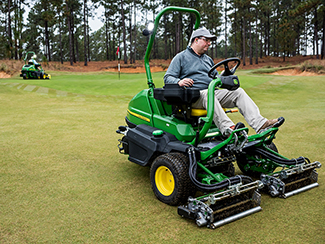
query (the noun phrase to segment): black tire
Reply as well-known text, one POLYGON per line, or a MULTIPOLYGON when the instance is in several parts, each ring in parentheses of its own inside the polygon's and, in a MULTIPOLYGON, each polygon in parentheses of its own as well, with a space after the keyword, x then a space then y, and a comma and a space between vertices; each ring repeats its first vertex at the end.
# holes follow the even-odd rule
POLYGON ((194 196, 195 188, 188 175, 189 167, 188 159, 185 155, 178 153, 168 153, 157 157, 152 164, 150 171, 150 179, 153 191, 156 197, 161 201, 169 205, 179 205, 186 202, 189 196, 194 196))
POLYGON ((27 74, 25 72, 23 75, 23 79, 27 79, 27 74))
MULTIPOLYGON (((237 155, 237 164, 239 168, 242 172, 243 174, 256 178, 260 178, 261 172, 257 172, 249 169, 247 171, 244 166, 247 164, 247 159, 245 155, 243 154, 239 155, 237 155)), ((267 147, 276 152, 278 152, 278 150, 276 146, 272 141, 271 144, 267 146, 267 147)), ((257 157, 261 157, 261 155, 254 155, 257 157)))

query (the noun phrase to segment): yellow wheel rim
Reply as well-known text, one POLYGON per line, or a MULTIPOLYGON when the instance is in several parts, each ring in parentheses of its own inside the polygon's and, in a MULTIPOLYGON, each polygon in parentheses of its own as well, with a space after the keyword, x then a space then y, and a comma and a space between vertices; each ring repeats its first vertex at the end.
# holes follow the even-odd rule
POLYGON ((161 194, 165 196, 170 196, 173 192, 175 187, 175 183, 174 178, 172 173, 168 168, 164 166, 160 166, 156 171, 155 176, 155 182, 158 189, 161 194))

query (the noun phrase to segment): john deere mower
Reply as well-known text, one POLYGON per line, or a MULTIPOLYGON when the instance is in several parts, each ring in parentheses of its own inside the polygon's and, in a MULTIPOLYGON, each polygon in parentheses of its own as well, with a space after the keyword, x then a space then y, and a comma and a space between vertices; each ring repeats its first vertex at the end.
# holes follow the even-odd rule
POLYGON ((26 53, 24 61, 25 61, 25 63, 23 67, 21 72, 20 77, 23 77, 23 79, 51 79, 51 75, 45 73, 41 65, 42 64, 37 63, 36 59, 36 55, 34 52, 30 51, 26 53), (27 64, 27 62, 29 54, 31 54, 32 55, 27 64))
MULTIPOLYGON (((175 7, 167 7, 157 15, 152 30, 145 30, 144 34, 151 35, 144 60, 147 78, 148 89, 143 90, 133 97, 128 106, 125 126, 120 126, 116 132, 123 135, 118 144, 120 153, 127 154, 130 161, 140 165, 150 167, 150 179, 153 192, 158 199, 166 204, 178 206, 178 214, 183 217, 194 220, 198 226, 205 226, 214 228, 251 214, 260 211, 261 195, 259 190, 265 191, 272 195, 285 198, 318 185, 316 169, 322 166, 319 162, 310 162, 308 158, 301 157, 293 159, 289 159, 279 154, 273 140, 284 120, 280 118, 278 123, 273 127, 261 133, 248 136, 248 129, 243 123, 238 123, 233 131, 225 138, 213 123, 214 105, 214 89, 219 88, 234 90, 240 86, 239 80, 235 73, 241 62, 238 58, 225 59, 212 67, 208 74, 212 79, 208 89, 208 103, 207 110, 192 109, 191 106, 200 96, 198 89, 181 87, 176 84, 167 84, 162 88, 155 88, 152 78, 149 63, 149 58, 159 21, 162 15, 168 11, 177 11, 190 13, 196 15, 195 30, 200 26, 200 14, 195 9, 175 7), (234 165, 236 161, 244 175, 235 175, 234 165), (215 69, 224 66, 224 71, 219 75, 215 75, 215 69), (235 66, 230 70, 229 62, 234 62, 235 66)), ((230 109, 224 112, 234 112, 230 109)))

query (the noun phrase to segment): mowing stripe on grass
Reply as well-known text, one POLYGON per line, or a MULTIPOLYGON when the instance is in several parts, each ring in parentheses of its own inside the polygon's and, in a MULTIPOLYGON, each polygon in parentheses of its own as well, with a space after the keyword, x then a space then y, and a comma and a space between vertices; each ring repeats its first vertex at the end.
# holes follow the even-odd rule
POLYGON ((44 95, 47 95, 49 92, 49 88, 41 87, 40 87, 36 90, 36 94, 37 93, 44 95))
POLYGON ((12 87, 19 85, 21 83, 0 83, 0 84, 5 85, 12 87))
POLYGON ((57 93, 57 97, 66 97, 68 94, 68 92, 64 91, 57 90, 56 93, 57 93))
POLYGON ((17 89, 22 89, 26 87, 28 85, 24 84, 19 84, 17 87, 17 89))
POLYGON ((32 91, 37 87, 33 85, 32 85, 28 85, 23 89, 26 91, 32 91))
MULTIPOLYGON (((18 89, 25 91, 31 92, 35 92, 42 95, 53 95, 59 97, 81 97, 81 98, 90 96, 91 97, 95 96, 93 95, 87 95, 74 93, 70 93, 65 91, 57 90, 45 87, 38 86, 25 84, 17 83, 0 83, 1 85, 5 85, 11 87, 15 87, 18 89)), ((102 95, 97 95, 94 97, 106 97, 108 96, 102 95)))

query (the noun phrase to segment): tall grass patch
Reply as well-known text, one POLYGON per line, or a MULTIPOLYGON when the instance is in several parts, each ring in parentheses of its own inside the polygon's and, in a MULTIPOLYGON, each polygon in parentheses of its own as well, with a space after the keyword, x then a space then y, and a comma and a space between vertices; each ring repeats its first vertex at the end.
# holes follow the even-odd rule
POLYGON ((299 64, 299 68, 303 73, 304 71, 311 72, 312 72, 320 74, 325 74, 325 60, 310 60, 303 62, 300 66, 299 64))

